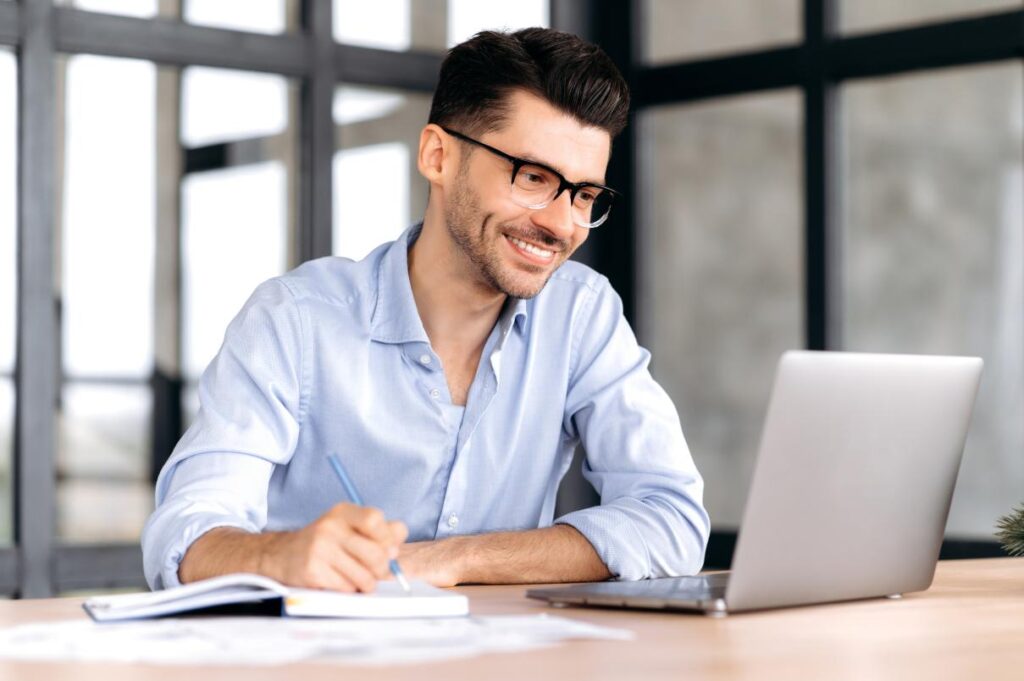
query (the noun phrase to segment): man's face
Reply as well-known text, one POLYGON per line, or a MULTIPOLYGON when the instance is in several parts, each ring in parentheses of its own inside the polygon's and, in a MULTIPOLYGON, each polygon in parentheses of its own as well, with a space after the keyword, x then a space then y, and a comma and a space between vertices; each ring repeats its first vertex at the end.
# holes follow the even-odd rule
MULTIPOLYGON (((480 282, 493 289, 515 298, 531 298, 539 293, 555 270, 587 239, 589 229, 574 225, 568 189, 544 208, 535 210, 518 206, 511 198, 511 162, 474 146, 469 155, 462 154, 458 172, 444 207, 449 235, 467 259, 480 282)), ((602 129, 583 125, 536 96, 517 90, 509 96, 511 111, 505 125, 498 131, 483 134, 477 139, 511 155, 543 164, 559 171, 570 182, 591 182, 603 184, 610 151, 610 135, 602 129)))

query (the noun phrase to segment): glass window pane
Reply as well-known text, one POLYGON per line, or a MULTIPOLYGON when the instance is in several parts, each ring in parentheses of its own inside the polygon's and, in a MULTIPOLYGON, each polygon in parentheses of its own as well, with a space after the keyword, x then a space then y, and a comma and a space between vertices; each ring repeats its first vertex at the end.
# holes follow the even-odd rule
POLYGON ((691 451, 706 481, 705 502, 716 528, 736 528, 740 523, 776 362, 784 350, 804 346, 801 98, 797 92, 785 91, 653 109, 643 115, 642 171, 648 191, 641 204, 651 206, 638 245, 640 341, 652 350, 652 374, 674 398, 691 451))
POLYGON ((297 170, 296 124, 289 120, 289 112, 297 107, 298 84, 276 75, 197 68, 186 69, 183 80, 182 137, 186 145, 211 144, 256 137, 228 149, 229 167, 186 175, 181 187, 182 243, 182 357, 184 385, 182 400, 184 422, 190 423, 198 407, 194 389, 197 381, 220 347, 227 326, 259 283, 283 273, 294 262, 289 250, 295 233, 295 202, 297 170), (245 258, 236 256, 244 248, 245 258))
POLYGON ((340 147, 334 155, 334 204, 333 251, 337 255, 360 259, 381 243, 395 239, 411 222, 420 220, 425 209, 427 185, 417 170, 416 159, 420 132, 427 120, 430 104, 430 95, 364 87, 342 86, 336 89, 334 103, 334 121, 340 128, 340 147))
POLYGON ((181 398, 182 410, 183 429, 190 427, 199 409, 199 405, 198 388, 197 383, 194 381, 184 385, 181 398))
POLYGON ((191 175, 183 183, 182 193, 184 286, 183 291, 183 362, 187 381, 196 381, 220 347, 226 328, 259 283, 285 272, 287 247, 286 202, 286 173, 283 164, 275 161, 259 164, 191 175))
POLYGON ((144 385, 129 385, 68 382, 63 388, 60 427, 60 457, 58 461, 58 505, 57 530, 59 539, 78 542, 137 542, 145 521, 152 509, 152 486, 149 481, 148 435, 151 406, 150 390, 144 385))
POLYGON ((58 136, 63 185, 56 212, 61 229, 62 360, 64 375, 58 437, 57 530, 59 539, 70 542, 137 541, 149 509, 151 490, 148 469, 151 459, 148 432, 151 402, 149 384, 153 363, 157 97, 156 86, 157 69, 151 62, 83 55, 58 59, 59 80, 58 136), (145 503, 130 504, 122 495, 126 489, 145 503))
POLYGON ((64 368, 68 375, 147 378, 152 367, 154 210, 155 198, 155 65, 141 61, 84 55, 67 59, 64 193, 63 212, 63 300, 64 368))
MULTIPOLYGON (((84 10, 143 18, 157 17, 159 10, 159 0, 56 0, 54 4, 69 6, 84 10)), ((166 10, 160 14, 166 14, 166 10)))
POLYGON ((184 21, 196 24, 243 31, 271 34, 276 34, 295 30, 296 25, 295 17, 287 15, 290 7, 293 14, 298 5, 297 1, 286 4, 285 0, 186 0, 184 7, 184 21))
POLYGON ((396 238, 409 223, 410 156, 408 147, 399 141, 359 147, 336 152, 333 164, 334 194, 337 198, 334 220, 334 254, 360 260, 379 244, 396 238))
POLYGON ((12 544, 13 538, 13 479, 12 475, 14 418, 15 397, 13 380, 6 378, 0 378, 0 546, 12 544))
POLYGON ((902 27, 910 25, 928 23, 950 18, 961 18, 975 14, 981 14, 1019 8, 1023 3, 1018 0, 904 0, 900 2, 891 2, 887 0, 842 0, 840 15, 841 27, 844 32, 864 32, 902 27))
POLYGON ((449 0, 447 22, 447 47, 451 47, 468 39, 481 30, 495 29, 512 30, 527 27, 550 25, 549 8, 549 0, 518 0, 514 2, 507 2, 500 0, 449 0))
POLYGON ((338 42, 390 50, 443 50, 468 38, 480 30, 493 29, 515 29, 532 26, 550 26, 549 0, 521 0, 511 3, 498 0, 415 0, 378 0, 371 4, 358 0, 334 0, 334 37, 338 42))
POLYGON ((271 74, 200 67, 184 68, 182 79, 182 142, 187 148, 241 139, 279 134, 286 129, 288 122, 288 82, 286 78, 271 74))
POLYGON ((14 400, 13 377, 16 341, 16 247, 17 243, 16 224, 17 199, 16 182, 16 127, 17 105, 16 62, 13 53, 6 49, 0 49, 0 546, 12 542, 12 519, 13 503, 11 470, 14 426, 14 400))
MULTIPOLYGON (((409 50, 411 44, 411 0, 377 0, 373 4, 355 0, 334 0, 333 34, 336 41, 349 44, 399 51, 409 50)), ((436 17, 430 22, 436 23, 436 17)))
POLYGON ((14 55, 8 50, 0 49, 0 375, 12 375, 15 358, 16 288, 16 217, 17 205, 16 158, 17 75, 14 55))
POLYGON ((799 42, 802 36, 802 2, 798 0, 691 0, 682 3, 675 0, 644 0, 640 6, 643 31, 643 59, 649 63, 661 63, 754 50, 799 42))
POLYGON ((1024 477, 1020 454, 1024 447, 1024 356, 1024 287, 1021 254, 1024 247, 1022 142, 1024 75, 1019 61, 858 82, 844 88, 847 157, 846 222, 844 245, 844 346, 850 350, 980 355, 986 364, 947 529, 949 535, 991 537, 996 519, 1021 502, 1024 477))

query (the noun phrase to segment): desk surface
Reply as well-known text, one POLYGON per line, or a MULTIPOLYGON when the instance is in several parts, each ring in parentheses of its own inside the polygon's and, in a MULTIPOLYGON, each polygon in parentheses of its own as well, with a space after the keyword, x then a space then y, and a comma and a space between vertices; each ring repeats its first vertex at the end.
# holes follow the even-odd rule
MULTIPOLYGON (((969 678, 973 680, 1024 679, 1024 558, 940 562, 932 589, 894 601, 884 599, 739 615, 717 620, 695 615, 570 608, 557 613, 598 624, 634 630, 638 637, 633 642, 575 641, 555 648, 524 653, 494 654, 471 659, 410 667, 358 668, 358 678, 431 680, 498 679, 535 681, 554 679, 852 679, 969 678)), ((0 660, 0 679, 7 681, 86 681, 212 679, 255 681, 266 679, 338 680, 339 675, 350 676, 356 668, 316 663, 274 668, 175 668, 132 665, 14 663, 0 660)), ((521 614, 546 612, 547 605, 523 597, 524 587, 461 587, 470 598, 474 614, 521 614)), ((78 598, 0 602, 0 626, 84 616, 78 598)))

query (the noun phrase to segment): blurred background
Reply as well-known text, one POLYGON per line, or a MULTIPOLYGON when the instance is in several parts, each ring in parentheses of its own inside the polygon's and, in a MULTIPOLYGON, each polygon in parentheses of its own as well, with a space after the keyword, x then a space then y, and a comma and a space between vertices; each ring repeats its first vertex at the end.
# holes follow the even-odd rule
MULTIPOLYGON (((361 257, 421 217, 428 188, 414 167, 416 146, 445 49, 480 30, 552 25, 600 43, 619 64, 634 90, 634 120, 616 144, 608 181, 629 197, 576 256, 611 277, 642 344, 653 352, 652 371, 676 402, 694 458, 706 479, 706 504, 715 525, 708 566, 727 566, 742 514, 776 360, 786 348, 981 355, 986 369, 947 530, 945 557, 997 555, 993 524, 1024 498, 1024 71, 1024 3, 1005 0, 516 0, 0 0, 0 595, 40 596, 72 590, 143 586, 138 538, 151 506, 154 477, 197 410, 196 381, 220 345, 226 325, 258 283, 315 256, 361 257)), ((560 512, 596 501, 576 469, 562 487, 560 512)))

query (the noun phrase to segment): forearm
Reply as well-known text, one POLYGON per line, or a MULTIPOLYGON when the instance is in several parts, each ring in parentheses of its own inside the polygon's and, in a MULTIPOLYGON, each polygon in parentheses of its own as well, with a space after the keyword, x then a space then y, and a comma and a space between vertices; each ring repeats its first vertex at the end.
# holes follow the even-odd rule
POLYGON ((543 583, 601 581, 612 576, 588 540, 576 529, 567 525, 556 525, 551 527, 534 530, 465 537, 465 553, 463 583, 543 583))
POLYGON ((183 584, 221 575, 242 572, 263 574, 261 560, 268 546, 274 542, 276 533, 265 533, 257 534, 231 527, 219 527, 211 530, 200 537, 191 545, 180 563, 178 574, 179 579, 183 584))
POLYGON ((611 574, 587 539, 572 526, 557 525, 552 527, 533 530, 453 537, 437 541, 406 545, 401 558, 404 569, 414 575, 442 585, 479 584, 547 583, 597 581, 608 579, 611 574))
POLYGON ((179 580, 184 583, 235 572, 247 572, 261 574, 287 585, 343 591, 373 591, 378 580, 388 577, 388 560, 396 555, 408 532, 401 522, 388 522, 382 511, 341 502, 308 525, 293 531, 251 533, 232 527, 218 527, 202 535, 189 547, 178 569, 179 580))

